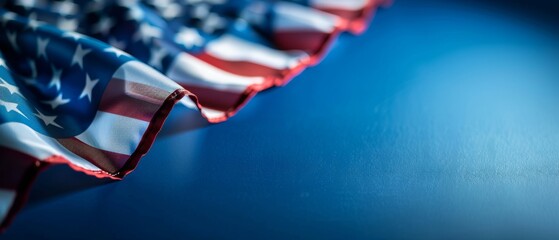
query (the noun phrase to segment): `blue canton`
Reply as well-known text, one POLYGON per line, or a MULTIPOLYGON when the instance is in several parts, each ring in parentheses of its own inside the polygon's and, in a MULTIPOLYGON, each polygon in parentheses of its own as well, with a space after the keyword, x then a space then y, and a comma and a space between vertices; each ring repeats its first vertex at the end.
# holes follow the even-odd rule
POLYGON ((61 31, 56 28, 32 19, 19 18, 16 14, 8 12, 0 12, 1 16, 0 22, 3 26, 0 31, 0 108, 0 124, 8 122, 19 122, 29 126, 37 132, 57 138, 62 138, 76 136, 88 128, 95 116, 103 93, 114 72, 125 62, 131 60, 130 56, 101 42, 74 32, 66 31, 61 31))

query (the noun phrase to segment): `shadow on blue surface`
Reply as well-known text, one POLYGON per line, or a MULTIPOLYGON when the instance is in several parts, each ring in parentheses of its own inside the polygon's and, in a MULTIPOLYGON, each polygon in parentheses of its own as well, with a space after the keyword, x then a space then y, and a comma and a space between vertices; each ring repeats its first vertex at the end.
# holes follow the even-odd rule
POLYGON ((190 112, 192 111, 180 106, 176 106, 173 110, 173 116, 167 119, 164 126, 158 136, 168 136, 178 134, 195 130, 211 126, 212 124, 210 123, 200 115, 195 115, 190 112))
POLYGON ((107 179, 101 179, 83 174, 72 169, 64 165, 50 166, 50 168, 42 173, 39 181, 35 182, 33 189, 29 196, 27 204, 28 207, 32 207, 36 204, 40 204, 42 202, 50 200, 56 200, 57 197, 74 193, 80 191, 100 186, 114 182, 113 180, 107 179))

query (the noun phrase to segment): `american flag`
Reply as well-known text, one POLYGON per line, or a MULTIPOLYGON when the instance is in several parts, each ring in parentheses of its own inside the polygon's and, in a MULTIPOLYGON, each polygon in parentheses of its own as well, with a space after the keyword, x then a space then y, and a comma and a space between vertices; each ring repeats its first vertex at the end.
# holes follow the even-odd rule
POLYGON ((389 2, 385 0, 231 0, 184 0, 92 1, 19 0, 0 2, 0 221, 4 229, 24 203, 28 189, 38 172, 49 165, 63 163, 75 169, 97 177, 120 179, 134 169, 139 160, 148 150, 172 107, 178 103, 189 109, 188 114, 202 115, 210 122, 221 122, 236 113, 247 101, 260 91, 285 84, 304 69, 319 62, 339 33, 346 31, 357 33, 364 31, 368 21, 376 8, 389 2))

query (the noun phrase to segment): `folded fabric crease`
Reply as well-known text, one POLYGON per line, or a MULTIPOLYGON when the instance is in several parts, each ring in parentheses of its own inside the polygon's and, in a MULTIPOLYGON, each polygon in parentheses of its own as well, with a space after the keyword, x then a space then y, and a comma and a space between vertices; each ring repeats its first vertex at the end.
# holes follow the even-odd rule
POLYGON ((39 0, 35 1, 0 1, 0 232, 6 228, 23 205, 33 180, 40 171, 53 164, 67 164, 75 170, 101 178, 121 179, 135 169, 140 159, 150 148, 172 108, 177 104, 188 109, 188 114, 201 115, 212 123, 224 121, 235 114, 258 92, 287 83, 306 68, 318 64, 340 33, 349 32, 356 34, 363 32, 376 9, 391 2, 387 0, 358 0, 336 1, 328 0, 286 1, 264 0, 194 1, 186 3, 174 0, 110 1, 72 1, 39 0))

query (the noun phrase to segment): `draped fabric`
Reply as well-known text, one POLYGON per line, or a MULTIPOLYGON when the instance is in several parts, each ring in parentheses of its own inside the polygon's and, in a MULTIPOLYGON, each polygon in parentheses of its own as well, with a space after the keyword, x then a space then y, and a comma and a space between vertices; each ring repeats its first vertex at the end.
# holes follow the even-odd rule
POLYGON ((337 36, 345 31, 357 34, 365 30, 369 19, 378 7, 389 2, 385 0, 288 0, 284 1, 264 0, 191 0, 91 1, 20 0, 0 2, 0 219, 4 229, 21 207, 31 183, 39 171, 49 165, 63 163, 75 169, 97 177, 120 179, 134 169, 139 160, 149 149, 169 112, 177 103, 189 109, 186 114, 201 115, 210 122, 224 121, 233 115, 257 93, 268 88, 284 85, 303 70, 319 62, 337 36))

